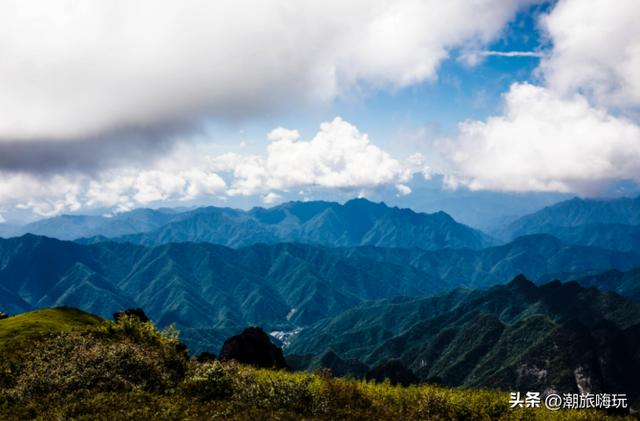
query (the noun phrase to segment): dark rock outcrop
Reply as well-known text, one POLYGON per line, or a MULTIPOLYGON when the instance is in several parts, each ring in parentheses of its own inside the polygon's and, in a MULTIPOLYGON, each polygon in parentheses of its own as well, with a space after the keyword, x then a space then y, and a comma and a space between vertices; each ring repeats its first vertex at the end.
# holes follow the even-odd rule
POLYGON ((284 369, 288 368, 281 349, 271 343, 268 335, 260 327, 250 327, 245 329, 240 335, 233 336, 225 341, 220 352, 220 359, 223 361, 232 360, 262 368, 269 368, 284 369))

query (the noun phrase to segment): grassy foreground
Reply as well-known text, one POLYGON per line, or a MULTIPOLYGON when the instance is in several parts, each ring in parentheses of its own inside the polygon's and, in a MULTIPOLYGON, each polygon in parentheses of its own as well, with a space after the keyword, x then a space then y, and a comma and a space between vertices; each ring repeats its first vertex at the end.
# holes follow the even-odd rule
POLYGON ((49 309, 0 320, 0 351, 3 355, 0 365, 0 420, 125 419, 246 419, 261 420, 270 419, 293 420, 305 419, 482 420, 599 420, 620 418, 594 411, 549 411, 545 409, 509 409, 507 392, 452 389, 426 385, 405 388, 330 377, 327 373, 296 373, 259 369, 230 362, 199 363, 189 358, 180 343, 174 330, 159 331, 150 323, 142 323, 131 317, 124 317, 117 324, 71 309, 49 309))

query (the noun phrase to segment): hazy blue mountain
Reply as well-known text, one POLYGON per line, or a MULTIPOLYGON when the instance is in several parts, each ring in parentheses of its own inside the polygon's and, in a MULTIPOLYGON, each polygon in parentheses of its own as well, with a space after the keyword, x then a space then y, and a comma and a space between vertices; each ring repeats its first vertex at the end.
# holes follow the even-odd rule
POLYGON ((206 242, 234 247, 241 247, 259 243, 297 242, 330 246, 346 246, 373 245, 385 247, 419 247, 427 249, 450 248, 471 248, 476 249, 495 244, 495 240, 479 231, 457 222, 444 212, 427 213, 417 213, 409 209, 390 208, 383 203, 374 203, 364 199, 353 199, 343 205, 332 202, 290 202, 271 208, 254 208, 248 211, 228 208, 206 207, 180 212, 166 209, 160 210, 140 209, 115 215, 111 217, 95 216, 67 215, 41 220, 16 229, 6 229, 5 237, 29 233, 67 240, 78 239, 80 243, 87 244, 104 241, 108 238, 145 245, 157 245, 172 242, 206 242))
POLYGON ((634 198, 626 197, 614 199, 582 199, 576 197, 570 200, 566 200, 544 208, 536 212, 520 217, 507 226, 501 234, 512 238, 522 235, 545 232, 556 227, 576 227, 586 225, 617 224, 626 225, 640 225, 640 196, 634 198))
POLYGON ((353 199, 342 205, 332 202, 290 202, 269 209, 255 208, 247 212, 225 208, 201 208, 185 214, 178 220, 150 232, 122 237, 117 240, 147 245, 155 245, 171 242, 184 242, 188 241, 207 242, 234 247, 240 247, 258 243, 297 242, 330 246, 348 246, 371 245, 386 247, 420 247, 425 249, 454 248, 471 248, 476 249, 496 243, 493 239, 478 231, 457 222, 443 211, 431 214, 417 213, 409 209, 390 208, 383 203, 374 203, 364 199, 353 199))
POLYGON ((506 279, 510 279, 522 272, 535 281, 546 280, 557 275, 563 278, 615 268, 625 270, 633 268, 640 257, 636 254, 585 246, 569 245, 550 235, 541 234, 521 237, 507 244, 480 250, 458 250, 448 249, 428 251, 417 249, 397 249, 366 247, 351 248, 344 251, 348 257, 360 257, 402 265, 408 265, 444 280, 451 284, 475 288, 492 285, 506 279))
POLYGON ((633 252, 640 249, 640 197, 605 200, 589 200, 576 198, 550 206, 532 214, 521 217, 502 229, 493 233, 499 237, 507 240, 523 235, 545 233, 553 235, 567 243, 606 248, 616 250, 633 252))
POLYGON ((615 291, 617 293, 628 298, 636 303, 640 303, 640 268, 635 268, 628 271, 611 270, 599 273, 588 275, 573 279, 573 280, 586 287, 596 287, 603 290, 615 291))
MULTIPOLYGON (((416 174, 407 184, 413 191, 408 195, 399 195, 395 186, 382 186, 366 192, 368 200, 375 202, 383 202, 392 207, 409 208, 417 212, 432 213, 442 211, 450 215, 457 221, 486 232, 496 227, 501 227, 521 216, 535 212, 546 206, 571 198, 571 194, 554 192, 506 192, 483 190, 471 190, 463 186, 453 189, 447 187, 444 176, 440 174, 431 174, 427 179, 421 174, 416 174)), ((343 203, 353 198, 355 193, 351 190, 315 189, 313 193, 314 200, 339 202, 343 203)), ((254 198, 236 196, 226 198, 224 205, 239 208, 250 208, 254 202, 254 198)), ((282 196, 283 202, 298 201, 300 197, 298 189, 287 192, 281 191, 277 192, 282 196)))
POLYGON ((1 222, 0 225, 0 237, 3 238, 7 238, 15 235, 19 232, 20 226, 18 225, 10 224, 5 222, 1 222))
POLYGON ((524 216, 511 224, 511 229, 518 235, 527 234, 530 227, 553 226, 576 226, 592 224, 617 224, 640 225, 640 196, 633 198, 626 197, 608 200, 588 199, 575 198, 552 205, 532 214, 524 216))
POLYGON ((435 212, 441 210, 447 213, 459 222, 490 233, 492 230, 502 227, 520 217, 537 211, 545 207, 571 198, 570 194, 554 192, 503 192, 484 190, 470 190, 462 186, 454 189, 444 187, 444 176, 433 174, 429 180, 425 180, 422 176, 417 176, 408 184, 412 191, 410 195, 397 197, 397 193, 392 191, 375 198, 397 206, 406 207, 423 212, 435 212))
POLYGON ((608 224, 591 224, 572 227, 557 227, 545 230, 568 243, 606 248, 616 250, 634 252, 640 251, 640 225, 608 224))
POLYGON ((367 247, 332 248, 291 243, 270 245, 260 244, 237 249, 206 243, 173 243, 150 247, 128 243, 106 242, 87 245, 30 235, 0 241, 0 287, 4 293, 0 295, 0 310, 14 313, 40 307, 68 305, 105 316, 127 307, 142 307, 153 320, 162 326, 174 322, 182 328, 190 344, 196 344, 201 349, 210 346, 217 348, 221 339, 248 325, 260 325, 269 330, 286 332, 338 314, 365 301, 396 296, 413 296, 437 293, 459 286, 474 287, 492 285, 524 271, 537 281, 556 273, 565 273, 567 278, 610 269, 627 270, 640 265, 640 257, 632 254, 587 247, 569 246, 550 236, 529 236, 506 245, 481 250, 461 249, 433 250, 367 247))
POLYGON ((557 281, 538 287, 520 275, 508 284, 484 290, 456 290, 443 295, 421 298, 397 298, 364 303, 337 316, 317 323, 295 336, 287 351, 292 354, 321 355, 329 348, 343 360, 357 358, 369 365, 379 364, 393 358, 398 358, 424 380, 458 386, 493 387, 509 390, 578 390, 601 391, 626 390, 635 398, 639 391, 636 380, 640 372, 640 307, 616 294, 602 292, 594 288, 584 288, 574 282, 563 284, 557 281))
POLYGON ((0 237, 18 236, 28 233, 66 240, 71 240, 83 237, 90 237, 99 236, 110 237, 150 231, 168 223, 175 218, 179 217, 180 212, 170 209, 161 209, 155 210, 142 208, 127 212, 119 213, 109 217, 94 215, 63 215, 36 221, 23 226, 14 226, 4 231, 0 230, 0 237))

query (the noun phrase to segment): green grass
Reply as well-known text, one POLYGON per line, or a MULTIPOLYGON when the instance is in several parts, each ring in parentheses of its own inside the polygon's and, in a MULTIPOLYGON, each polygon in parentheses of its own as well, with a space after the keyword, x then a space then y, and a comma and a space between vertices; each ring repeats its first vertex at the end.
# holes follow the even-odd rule
POLYGON ((42 309, 10 317, 6 319, 0 320, 0 353, 4 354, 16 345, 48 334, 73 331, 81 331, 101 325, 105 320, 95 315, 84 312, 74 308, 60 307, 58 308, 42 309))

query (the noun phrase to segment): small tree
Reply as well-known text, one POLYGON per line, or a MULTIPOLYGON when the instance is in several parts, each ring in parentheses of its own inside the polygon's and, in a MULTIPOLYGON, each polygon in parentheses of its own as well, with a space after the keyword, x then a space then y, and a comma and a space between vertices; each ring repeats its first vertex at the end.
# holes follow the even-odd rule
POLYGON ((118 322, 121 317, 125 315, 129 316, 133 316, 137 318, 142 322, 147 322, 150 320, 145 313, 141 308, 131 308, 123 311, 117 312, 113 314, 114 322, 118 322))

